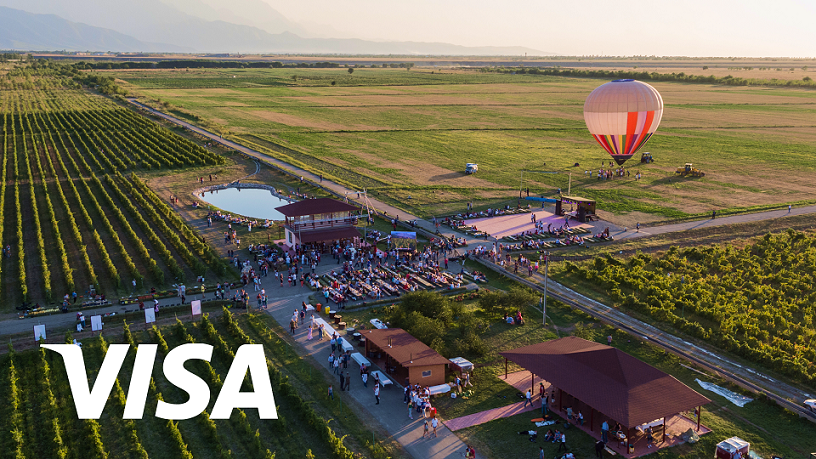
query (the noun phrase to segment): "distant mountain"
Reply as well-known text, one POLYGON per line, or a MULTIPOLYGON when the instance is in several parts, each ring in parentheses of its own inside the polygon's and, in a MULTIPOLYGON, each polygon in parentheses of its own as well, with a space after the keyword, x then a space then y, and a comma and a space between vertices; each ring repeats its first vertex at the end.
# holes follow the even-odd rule
POLYGON ((100 36, 95 47, 79 46, 77 31, 64 27, 52 31, 43 25, 27 28, 20 25, 14 39, 15 49, 21 49, 30 45, 31 49, 72 49, 108 51, 177 51, 181 49, 198 52, 223 53, 315 53, 338 54, 501 55, 535 55, 550 54, 524 47, 467 47, 443 43, 401 42, 380 42, 355 39, 304 38, 305 31, 261 0, 0 0, 0 5, 33 13, 55 15, 74 22, 74 28, 85 24, 119 34, 118 41, 106 34, 107 41, 100 36), (138 43, 166 43, 162 49, 138 43), (64 40, 60 40, 57 31, 65 34, 64 40), (62 41, 66 42, 61 46, 53 46, 62 41), (46 41, 44 35, 54 39, 46 41))
POLYGON ((111 30, 69 21, 52 14, 35 14, 0 6, 0 49, 29 50, 109 51, 185 51, 182 47, 170 45, 143 42, 127 35, 111 30))
POLYGON ((310 36, 309 31, 301 25, 291 21, 268 4, 262 0, 161 0, 162 2, 175 8, 180 11, 207 21, 222 21, 234 24, 254 27, 271 34, 276 34, 284 32, 290 32, 302 36, 310 36))

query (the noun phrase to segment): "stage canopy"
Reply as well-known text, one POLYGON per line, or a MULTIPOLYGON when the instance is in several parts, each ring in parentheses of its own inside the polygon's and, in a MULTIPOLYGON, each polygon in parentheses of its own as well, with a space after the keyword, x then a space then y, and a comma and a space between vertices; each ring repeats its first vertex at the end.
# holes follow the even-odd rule
POLYGON ((499 353, 504 357, 545 380, 584 403, 626 427, 633 427, 707 404, 710 400, 669 375, 613 347, 592 342, 576 337, 567 337, 499 353))

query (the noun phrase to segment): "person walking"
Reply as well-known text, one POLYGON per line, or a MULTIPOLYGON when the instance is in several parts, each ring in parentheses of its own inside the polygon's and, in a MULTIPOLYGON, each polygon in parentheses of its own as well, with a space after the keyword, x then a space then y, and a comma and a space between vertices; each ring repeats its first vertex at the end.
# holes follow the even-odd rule
POLYGON ((425 438, 429 436, 429 423, 427 419, 424 422, 424 427, 423 438, 425 438))
POLYGON ((543 447, 540 447, 539 458, 540 459, 545 459, 545 457, 543 447))
POLYGON ((367 388, 367 385, 368 375, 366 372, 362 372, 362 373, 361 377, 365 387, 367 388))
POLYGON ((567 452, 566 439, 565 433, 562 432, 560 435, 559 446, 557 452, 556 450, 557 453, 561 451, 563 449, 565 453, 567 452))
POLYGON ((333 390, 332 385, 329 385, 328 388, 328 395, 333 401, 333 390))
POLYGON ((347 370, 346 375, 346 390, 349 391, 350 391, 350 382, 351 380, 349 372, 347 370))
POLYGON ((433 429, 433 435, 438 438, 437 431, 438 424, 438 420, 435 416, 431 421, 431 425, 433 429))
POLYGON ((792 205, 788 205, 788 212, 791 213, 792 207, 792 205))
POLYGON ((409 399, 407 403, 407 407, 408 415, 409 419, 413 420, 413 401, 409 399))
POLYGON ((525 403, 524 405, 525 409, 528 404, 532 405, 531 394, 530 390, 527 390, 525 397, 525 403))
POLYGON ((379 384, 375 384, 374 389, 374 395, 376 399, 376 405, 379 405, 380 403, 380 399, 379 395, 380 391, 379 387, 380 388, 379 384))
POLYGON ((339 357, 335 359, 333 365, 335 375, 336 373, 337 375, 340 371, 340 359, 339 357))
POLYGON ((339 376, 341 385, 340 390, 343 391, 344 391, 345 385, 345 376, 341 371, 339 376))

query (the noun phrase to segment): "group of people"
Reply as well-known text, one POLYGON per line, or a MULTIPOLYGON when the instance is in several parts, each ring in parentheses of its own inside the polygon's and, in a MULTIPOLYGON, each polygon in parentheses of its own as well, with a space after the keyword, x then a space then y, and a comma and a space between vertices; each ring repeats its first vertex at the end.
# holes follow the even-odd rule
MULTIPOLYGON (((523 317, 519 309, 515 314, 516 315, 512 315, 505 313, 503 319, 507 324, 514 325, 524 325, 523 317)), ((529 391, 528 394, 529 396, 529 391)))

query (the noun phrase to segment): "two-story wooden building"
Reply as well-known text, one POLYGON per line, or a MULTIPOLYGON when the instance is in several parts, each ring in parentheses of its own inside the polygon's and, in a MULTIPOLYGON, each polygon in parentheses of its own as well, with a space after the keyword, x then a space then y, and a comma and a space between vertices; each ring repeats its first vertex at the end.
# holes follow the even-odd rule
POLYGON ((328 198, 320 198, 318 199, 307 199, 276 208, 284 216, 285 240, 286 245, 293 247, 297 244, 306 245, 317 243, 352 239, 361 237, 360 233, 355 226, 359 217, 359 207, 340 201, 328 198))

